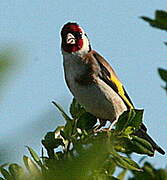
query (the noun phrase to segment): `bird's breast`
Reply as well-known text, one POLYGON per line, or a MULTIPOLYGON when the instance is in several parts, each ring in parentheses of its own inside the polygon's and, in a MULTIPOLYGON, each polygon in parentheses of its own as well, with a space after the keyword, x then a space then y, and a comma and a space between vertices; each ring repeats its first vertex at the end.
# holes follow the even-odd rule
POLYGON ((126 110, 126 107, 124 103, 117 93, 109 86, 103 81, 99 78, 97 77, 93 80, 87 84, 82 84, 76 80, 80 77, 84 75, 85 71, 84 66, 79 65, 79 64, 74 61, 66 61, 66 59, 64 59, 64 66, 65 78, 68 86, 70 90, 76 99, 81 105, 85 107, 86 111, 90 112, 91 113, 97 117, 102 119, 106 119, 112 121, 113 121, 118 118, 118 117, 122 112, 126 110))

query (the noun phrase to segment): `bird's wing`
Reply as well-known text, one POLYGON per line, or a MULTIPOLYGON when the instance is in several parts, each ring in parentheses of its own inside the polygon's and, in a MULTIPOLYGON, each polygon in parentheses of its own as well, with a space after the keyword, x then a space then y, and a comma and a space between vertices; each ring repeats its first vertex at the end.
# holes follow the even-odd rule
MULTIPOLYGON (((112 68, 104 58, 95 51, 92 50, 86 55, 84 60, 86 65, 87 63, 88 65, 90 74, 91 76, 93 72, 94 73, 97 75, 107 84, 120 96, 126 105, 128 109, 134 109, 134 107, 132 103, 122 84, 118 78, 116 74, 112 68), (96 67, 98 66, 99 68, 96 67)), ((156 149, 159 153, 164 154, 165 154, 165 151, 155 143, 155 142, 147 133, 147 129, 143 123, 141 125, 141 128, 136 131, 133 135, 135 135, 146 140, 152 145, 153 151, 153 153, 156 149)), ((90 80, 91 82, 91 78, 89 78, 90 80)))
POLYGON ((97 52, 92 50, 92 51, 89 52, 90 56, 93 56, 95 58, 99 65, 101 70, 100 75, 99 75, 101 79, 111 87, 115 92, 119 94, 119 95, 125 103, 128 109, 132 109, 134 108, 133 104, 128 95, 119 79, 114 71, 107 61, 100 55, 97 52))

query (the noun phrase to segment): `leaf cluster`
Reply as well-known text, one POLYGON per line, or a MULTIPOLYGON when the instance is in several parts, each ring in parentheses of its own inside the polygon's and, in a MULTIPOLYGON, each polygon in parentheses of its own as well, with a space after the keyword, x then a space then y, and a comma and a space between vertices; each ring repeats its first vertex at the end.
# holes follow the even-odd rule
POLYGON ((65 120, 65 125, 57 127, 54 131, 47 133, 42 141, 42 143, 48 153, 45 157, 43 152, 41 158, 34 152, 32 148, 27 147, 31 155, 32 159, 26 156, 23 157, 24 164, 27 170, 25 171, 21 166, 14 164, 9 165, 8 170, 1 165, 1 172, 5 179, 16 180, 32 178, 30 179, 44 179, 48 180, 53 179, 80 179, 87 180, 91 179, 95 180, 110 179, 118 179, 112 175, 115 171, 116 167, 122 168, 123 170, 119 176, 121 177, 125 176, 125 172, 128 170, 141 172, 142 170, 137 163, 130 158, 130 154, 133 152, 140 154, 144 154, 152 156, 154 152, 151 145, 145 140, 135 135, 135 133, 140 127, 142 122, 143 110, 133 110, 125 112, 120 116, 115 128, 110 131, 108 128, 98 129, 97 120, 94 116, 86 112, 84 108, 74 99, 70 107, 70 111, 71 117, 67 115, 61 106, 54 102, 54 104, 61 113, 65 120))

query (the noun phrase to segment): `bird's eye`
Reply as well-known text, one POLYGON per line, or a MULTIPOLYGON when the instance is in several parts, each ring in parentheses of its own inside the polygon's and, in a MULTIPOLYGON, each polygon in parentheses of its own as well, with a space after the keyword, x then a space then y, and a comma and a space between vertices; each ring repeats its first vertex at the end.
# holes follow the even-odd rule
POLYGON ((77 39, 83 38, 82 37, 82 32, 75 32, 74 34, 77 39))

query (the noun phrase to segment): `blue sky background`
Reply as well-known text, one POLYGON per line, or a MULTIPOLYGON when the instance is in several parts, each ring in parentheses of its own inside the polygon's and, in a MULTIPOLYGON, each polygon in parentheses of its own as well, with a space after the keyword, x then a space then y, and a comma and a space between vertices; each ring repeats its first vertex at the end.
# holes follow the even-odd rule
MULTIPOLYGON (((0 117, 0 122, 1 126, 0 133, 0 159, 5 158, 6 162, 20 161, 23 154, 28 154, 24 145, 29 145, 39 152, 41 148, 40 141, 47 131, 54 130, 57 125, 62 125, 64 122, 55 108, 50 102, 54 100, 63 106, 67 112, 72 98, 72 97, 65 83, 63 74, 62 59, 60 48, 60 32, 61 28, 66 22, 71 21, 77 22, 84 28, 88 35, 93 48, 103 55, 114 68, 122 81, 137 108, 144 108, 145 112, 144 121, 149 130, 149 134, 165 149, 167 149, 166 137, 167 119, 167 98, 164 90, 160 87, 163 83, 157 73, 157 68, 162 67, 166 68, 166 59, 167 47, 163 44, 166 36, 165 32, 151 28, 148 24, 138 17, 145 15, 153 18, 155 9, 161 9, 165 10, 167 6, 167 2, 164 0, 159 1, 155 0, 125 1, 112 0, 98 1, 92 0, 78 1, 46 0, 48 1, 34 0, 1 0, 0 13, 0 52, 6 50, 11 51, 10 55, 11 59, 17 59, 16 63, 8 69, 8 78, 1 82, 1 91, 0 96, 1 100, 0 117)), ((167 166, 166 157, 158 154, 153 158, 146 158, 150 161, 157 167, 163 167, 167 166)))

